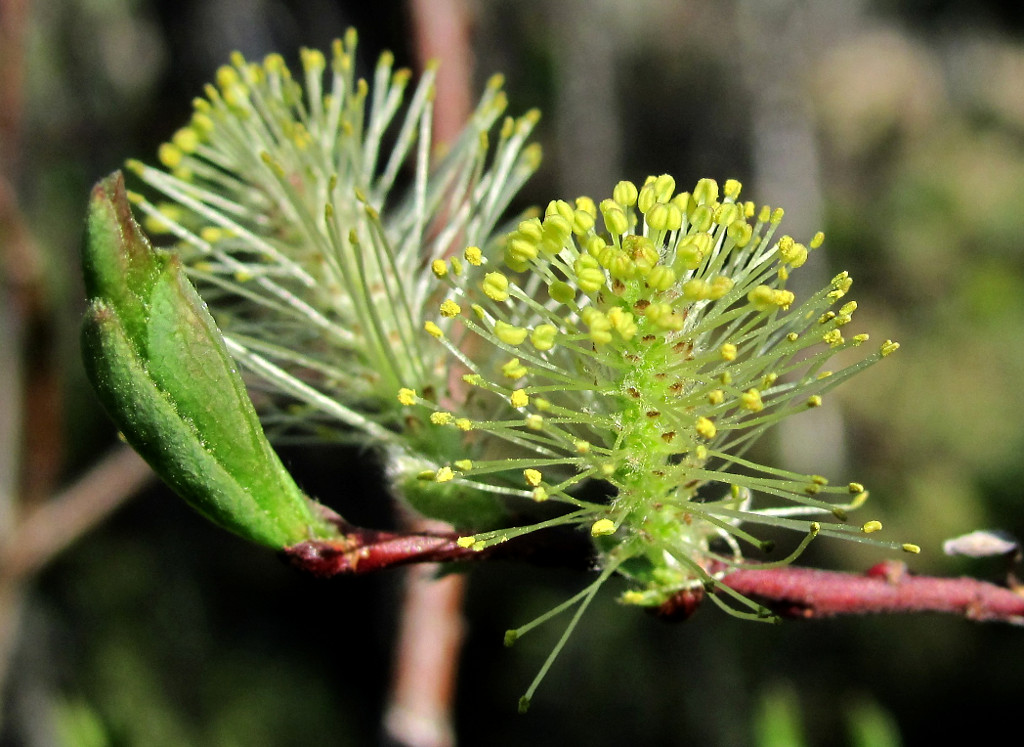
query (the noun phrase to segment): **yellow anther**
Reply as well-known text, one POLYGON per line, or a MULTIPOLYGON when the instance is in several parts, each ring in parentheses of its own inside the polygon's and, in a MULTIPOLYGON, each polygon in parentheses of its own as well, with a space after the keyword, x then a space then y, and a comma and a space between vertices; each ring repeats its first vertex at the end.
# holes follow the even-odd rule
POLYGON ((470 535, 471 536, 465 536, 459 537, 456 541, 457 545, 462 548, 467 549, 472 548, 476 541, 476 539, 474 536, 470 535))
POLYGON ((560 216, 566 223, 571 222, 574 210, 572 206, 565 200, 551 200, 548 204, 545 210, 545 220, 554 216, 560 216))
POLYGON ((577 453, 582 455, 589 453, 591 449, 591 445, 589 441, 583 440, 581 439, 574 442, 574 446, 577 453))
POLYGON ((778 247, 780 257, 784 263, 794 268, 798 268, 806 262, 808 254, 807 247, 802 244, 795 242, 790 236, 785 236, 780 239, 778 247))
POLYGON ((713 211, 713 219, 716 224, 723 226, 729 226, 736 222, 743 222, 743 213, 742 208, 734 203, 728 202, 719 204, 713 211))
POLYGON ((424 325, 424 330, 436 338, 440 340, 443 336, 443 332, 439 326, 432 321, 427 321, 424 325))
POLYGON ((876 520, 869 520, 862 525, 862 532, 869 534, 878 531, 880 531, 883 527, 881 522, 876 520))
POLYGON ((525 422, 525 426, 529 429, 539 431, 544 429, 544 419, 541 415, 534 413, 527 415, 525 422))
POLYGON ((598 213, 596 205, 591 197, 581 196, 576 198, 574 203, 577 210, 582 211, 595 218, 598 213))
POLYGON ((822 403, 822 399, 820 395, 812 395, 807 399, 806 403, 807 407, 812 408, 820 407, 822 403))
POLYGON ((717 276, 711 280, 710 285, 709 299, 717 300, 725 296, 732 288, 734 283, 731 278, 724 276, 717 276))
POLYGON ((858 346, 862 344, 870 339, 869 335, 865 333, 855 335, 851 338, 854 345, 858 346))
POLYGON ((726 198, 736 200, 741 192, 742 184, 738 180, 732 179, 725 180, 723 187, 723 193, 726 198))
POLYGON ((482 377, 478 374, 465 374, 461 377, 463 382, 471 386, 478 386, 482 385, 483 381, 482 377))
POLYGON ((458 303, 451 299, 446 299, 440 306, 440 312, 443 317, 448 318, 454 317, 461 313, 462 310, 458 303))
POLYGON ((622 241, 622 247, 628 257, 634 261, 645 274, 659 261, 660 255, 652 240, 648 237, 642 236, 627 236, 622 241))
POLYGON ((462 459, 454 462, 454 466, 462 472, 466 472, 472 470, 473 464, 471 460, 467 459, 462 459))
POLYGON ((178 130, 172 138, 173 144, 179 148, 184 153, 193 153, 199 145, 199 136, 195 129, 189 127, 185 127, 178 130))
POLYGON ((697 233, 686 236, 678 245, 676 257, 676 261, 686 269, 691 270, 698 269, 712 248, 713 242, 712 237, 706 233, 697 233))
POLYGON ((315 72, 319 72, 323 70, 326 64, 323 53, 318 49, 301 49, 300 56, 303 66, 308 70, 315 72))
POLYGON ((636 204, 638 194, 638 190, 634 183, 625 180, 617 183, 613 189, 612 195, 612 199, 617 203, 624 208, 630 207, 636 204))
POLYGON ((732 361, 736 359, 737 355, 737 345, 730 343, 724 343, 721 347, 719 352, 722 359, 726 361, 732 361))
POLYGON ((465 432, 472 430, 472 421, 467 418, 459 418, 455 420, 455 424, 458 429, 465 432))
POLYGON ((644 316, 653 322, 657 327, 667 330, 678 330, 682 328, 684 321, 683 317, 675 311, 669 303, 661 302, 650 304, 644 311, 644 316))
POLYGON ((207 114, 200 111, 193 112, 191 120, 191 127, 200 137, 207 138, 211 135, 215 128, 214 122, 207 114))
POLYGON ((538 249, 539 243, 529 238, 514 234, 510 238, 505 249, 505 259, 507 264, 516 269, 528 266, 528 263, 536 259, 539 253, 538 249))
POLYGON ((714 389, 708 393, 707 397, 709 404, 713 405, 717 405, 721 404, 724 400, 725 396, 723 390, 719 389, 714 389))
POLYGON ((542 481, 542 473, 536 469, 528 468, 523 471, 523 475, 526 482, 529 486, 534 487, 539 486, 542 481))
POLYGON ((200 238, 208 243, 212 244, 221 240, 224 236, 224 232, 222 228, 211 226, 205 226, 199 231, 200 238))
POLYGON ((496 320, 494 328, 494 334, 503 343, 513 346, 517 346, 523 342, 526 338, 529 331, 524 328, 511 325, 501 320, 496 320))
POLYGON ((766 285, 760 285, 748 293, 747 299, 758 311, 768 311, 775 307, 786 309, 791 305, 795 297, 791 291, 786 290, 774 289, 766 285))
POLYGON ((669 267, 664 265, 655 265, 651 269, 646 278, 646 283, 652 290, 661 291, 667 290, 673 286, 676 280, 675 272, 669 267))
POLYGON ((756 388, 751 388, 742 394, 740 398, 742 408, 753 412, 758 412, 762 410, 764 406, 760 393, 756 388))
POLYGON ((885 357, 891 354, 897 350, 900 346, 898 342, 894 342, 890 340, 886 340, 882 345, 880 349, 880 354, 885 357))
POLYGON ((719 192, 719 188, 717 182, 713 179, 707 178, 703 178, 698 181, 693 191, 693 199, 700 205, 702 205, 715 202, 718 198, 719 192))
POLYGON ((444 278, 448 273, 448 269, 444 260, 440 259, 434 259, 431 264, 431 269, 434 275, 438 278, 444 278))
POLYGON ((595 537, 611 535, 615 533, 616 529, 614 522, 607 518, 603 518, 594 522, 591 528, 591 535, 595 537))
POLYGON ((521 221, 518 225, 515 233, 536 243, 541 241, 543 237, 543 226, 539 218, 535 217, 521 221))
POLYGON ((746 247, 749 243, 753 236, 753 227, 744 220, 737 220, 728 226, 727 233, 728 238, 735 242, 736 246, 740 248, 746 247))
POLYGON ((844 271, 840 273, 833 279, 831 284, 834 289, 844 295, 847 293, 852 285, 852 279, 849 275, 849 273, 844 271))
POLYGON ((529 398, 523 389, 517 389, 512 392, 509 399, 510 402, 513 407, 518 408, 526 407, 529 403, 529 398))
POLYGON ((526 376, 527 372, 527 368, 521 363, 519 358, 513 358, 501 366, 502 374, 507 378, 515 380, 526 376))
POLYGON ((864 487, 862 484, 855 482, 849 482, 848 489, 850 493, 855 495, 864 492, 864 487))
POLYGON ((605 226, 609 233, 613 235, 623 235, 629 228, 629 219, 622 207, 613 200, 602 200, 600 207, 605 226))
POLYGON ((508 290, 509 284, 508 278, 501 273, 495 272, 486 274, 482 285, 482 289, 487 296, 493 300, 499 302, 507 300, 509 296, 508 290))
POLYGON ((596 292, 605 286, 606 277, 604 273, 596 259, 588 254, 579 256, 574 263, 574 269, 576 276, 576 281, 578 286, 583 292, 591 294, 596 292))
POLYGON ((587 325, 589 338, 594 342, 598 344, 606 344, 611 341, 612 337, 611 332, 612 324, 606 315, 592 306, 589 306, 584 308, 581 314, 582 321, 587 325))
POLYGON ((476 246, 471 246, 466 248, 464 255, 465 258, 468 263, 474 266, 479 266, 482 264, 483 256, 481 249, 476 246))
POLYGON ((700 436, 708 440, 714 438, 717 433, 717 428, 711 419, 703 416, 697 418, 695 429, 700 436))
POLYGON ((831 329, 823 335, 823 341, 831 347, 839 347, 846 341, 838 329, 831 329))
POLYGON ((813 237, 809 243, 810 249, 817 249, 823 244, 825 236, 823 232, 818 231, 813 237))
POLYGON ((585 235, 594 228, 596 216, 596 211, 593 213, 583 209, 578 209, 573 212, 572 227, 573 233, 579 236, 585 235))
POLYGON ((901 547, 902 550, 908 553, 914 554, 918 554, 922 551, 919 545, 908 543, 904 543, 901 547))
POLYGON ((431 423, 438 425, 447 425, 453 422, 454 418, 451 412, 438 411, 431 413, 430 418, 431 423))
POLYGON ((398 393, 398 401, 404 406, 410 406, 416 404, 417 398, 415 390, 407 388, 401 388, 398 393))
POLYGON ((778 289, 773 291, 773 303, 777 306, 786 311, 791 305, 795 299, 793 291, 778 289))
POLYGON ((549 324, 540 324, 530 334, 530 340, 533 346, 539 351, 545 351, 549 350, 554 346, 554 342, 557 331, 556 326, 549 324))
POLYGON ((676 181, 671 174, 663 174, 654 179, 653 183, 654 193, 654 198, 659 202, 665 203, 672 199, 672 195, 676 190, 676 181))
POLYGON ((696 301, 710 298, 711 286, 706 280, 699 278, 692 278, 683 283, 682 288, 683 295, 687 300, 696 301))
POLYGON ((531 496, 534 501, 539 503, 547 500, 549 496, 547 490, 542 486, 538 486, 533 489, 531 496))
POLYGON ((171 143, 162 143, 158 150, 158 158, 163 165, 169 169, 173 169, 177 167, 181 164, 184 155, 179 147, 171 143))
POLYGON ((438 469, 435 474, 435 481, 439 483, 450 481, 454 478, 454 473, 451 467, 445 466, 438 469))
MULTIPOLYGON (((576 292, 569 284, 563 281, 553 281, 550 285, 548 289, 549 296, 554 300, 562 304, 570 304, 575 298, 576 292)), ((603 275, 601 281, 603 284, 603 275)))
POLYGON ((656 231, 673 231, 677 230, 681 227, 683 215, 681 211, 676 205, 669 203, 659 203, 652 206, 645 215, 645 219, 649 227, 656 231))
POLYGON ((648 597, 643 592, 636 590, 629 590, 623 592, 619 599, 623 604, 638 605, 642 605, 646 604, 648 597))
POLYGON ((623 339, 628 341, 635 336, 637 329, 632 313, 625 311, 619 307, 613 307, 607 314, 607 319, 611 326, 623 339))
POLYGON ((631 260, 624 252, 615 252, 606 266, 610 275, 614 278, 621 280, 630 280, 636 275, 637 271, 636 263, 631 260))

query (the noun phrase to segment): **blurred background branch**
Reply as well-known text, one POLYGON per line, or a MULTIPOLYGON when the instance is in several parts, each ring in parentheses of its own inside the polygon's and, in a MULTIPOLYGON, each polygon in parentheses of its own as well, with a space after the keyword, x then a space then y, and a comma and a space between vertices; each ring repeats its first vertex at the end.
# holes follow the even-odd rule
POLYGON ((4 0, 0 5, 0 246, 0 478, 0 692, 4 687, 13 649, 17 645, 25 593, 35 574, 138 490, 150 478, 150 470, 135 453, 123 446, 104 458, 60 494, 51 495, 59 481, 65 460, 62 392, 58 360, 63 351, 58 350, 54 293, 45 272, 47 262, 19 203, 17 186, 24 181, 23 171, 32 167, 22 155, 23 108, 30 6, 27 0, 4 0))

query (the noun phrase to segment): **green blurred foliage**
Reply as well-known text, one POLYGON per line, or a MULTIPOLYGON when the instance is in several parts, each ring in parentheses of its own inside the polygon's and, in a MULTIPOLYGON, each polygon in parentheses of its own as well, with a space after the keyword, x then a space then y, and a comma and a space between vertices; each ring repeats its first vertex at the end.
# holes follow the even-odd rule
MULTIPOLYGON (((1001 3, 923 2, 869 4, 861 23, 819 42, 804 96, 818 128, 829 269, 851 269, 861 329, 902 342, 900 352, 849 386, 841 401, 851 465, 872 490, 871 517, 924 548, 912 571, 1002 577, 999 563, 944 558, 941 540, 984 526, 1024 535, 1024 428, 1024 208, 1024 39, 1001 3)), ((292 574, 272 556, 208 526, 162 489, 155 489, 82 541, 43 575, 30 601, 33 634, 25 636, 5 696, 4 743, 87 745, 367 744, 375 738, 385 691, 398 575, 318 582, 292 574)), ((1020 703, 1024 642, 1018 630, 932 617, 845 620, 771 627, 736 621, 708 608, 684 625, 669 627, 614 603, 614 584, 595 602, 524 718, 515 714, 516 700, 561 631, 545 627, 506 650, 501 634, 562 600, 585 583, 579 575, 496 564, 474 570, 467 610, 468 634, 459 691, 458 728, 463 744, 794 744, 798 732, 806 744, 916 745, 944 737, 949 713, 969 713, 981 739, 1012 723, 1020 703)), ((189 113, 189 101, 234 46, 253 58, 272 49, 292 57, 301 43, 323 47, 350 23, 359 27, 367 60, 385 45, 409 62, 407 17, 402 3, 238 1, 78 0, 34 3, 29 28, 24 123, 15 183, 25 215, 46 255, 50 293, 60 319, 69 474, 77 473, 114 438, 85 384, 77 354, 77 323, 82 307, 76 256, 89 185, 130 157, 149 158, 189 113)), ((734 70, 728 27, 734 3, 660 3, 649 0, 631 12, 632 26, 607 26, 621 59, 626 178, 666 169, 685 184, 703 176, 744 178, 751 196, 761 197, 750 179, 752 135, 744 83, 734 70)), ((477 49, 481 62, 504 60, 514 110, 554 103, 561 41, 543 2, 494 2, 478 12, 477 49)), ((386 526, 390 519, 377 476, 360 455, 319 448, 284 453, 303 487, 358 523, 386 526)), ((835 568, 861 569, 879 558, 844 548, 824 548, 807 558, 835 568)), ((554 191, 551 160, 530 198, 545 199, 554 191)), ((553 123, 544 119, 541 136, 553 156, 553 123)))

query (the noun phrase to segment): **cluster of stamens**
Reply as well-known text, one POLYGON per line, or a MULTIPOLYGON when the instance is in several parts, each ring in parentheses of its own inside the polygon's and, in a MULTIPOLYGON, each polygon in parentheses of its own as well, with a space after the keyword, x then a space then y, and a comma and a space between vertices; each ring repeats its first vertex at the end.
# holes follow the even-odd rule
MULTIPOLYGON (((433 268, 444 289, 439 317, 460 322, 448 336, 432 318, 424 326, 465 370, 446 398, 421 397, 410 388, 399 394, 403 403, 428 408, 433 427, 464 430, 467 459, 439 466, 431 478, 519 497, 565 504, 565 513, 541 523, 467 535, 459 543, 477 550, 557 522, 583 524, 596 539, 604 562, 638 582, 624 601, 654 606, 683 589, 705 584, 745 562, 741 542, 766 549, 743 525, 764 524, 801 530, 806 538, 784 562, 791 561, 814 535, 835 535, 912 551, 916 548, 869 539, 880 524, 846 524, 846 513, 868 498, 860 483, 832 486, 821 476, 799 474, 745 460, 743 453, 764 430, 791 414, 820 406, 825 392, 899 347, 889 340, 860 361, 831 372, 825 365, 838 352, 867 343, 868 334, 846 334, 857 304, 844 300, 852 281, 845 272, 805 300, 785 288, 788 277, 824 239, 820 232, 805 246, 787 235, 773 239, 783 211, 739 201, 740 183, 701 180, 691 192, 676 193, 672 177, 649 177, 641 188, 623 181, 598 205, 588 198, 550 202, 543 217, 522 221, 504 243, 502 268, 474 247, 433 268), (593 479, 611 486, 611 500, 588 500, 578 488, 593 479), (505 444, 496 458, 494 440, 505 444)), ((766 614, 751 602, 752 617, 766 614)))

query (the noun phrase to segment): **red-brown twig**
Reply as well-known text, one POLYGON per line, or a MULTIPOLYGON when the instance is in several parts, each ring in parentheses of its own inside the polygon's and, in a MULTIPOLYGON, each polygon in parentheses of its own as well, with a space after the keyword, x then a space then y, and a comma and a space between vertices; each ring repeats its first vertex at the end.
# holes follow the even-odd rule
POLYGON ((911 575, 900 561, 881 562, 862 575, 792 567, 758 570, 754 569, 736 571, 725 576, 722 583, 747 596, 758 599, 779 614, 790 618, 813 619, 842 615, 851 615, 932 612, 959 615, 974 621, 998 621, 1024 626, 1024 593, 968 577, 944 578, 911 575))
MULTIPOLYGON (((790 567, 740 570, 725 575, 720 583, 761 602, 784 618, 815 619, 831 616, 931 612, 960 615, 974 621, 997 621, 1024 626, 1024 593, 972 578, 943 578, 911 575, 903 563, 887 560, 860 574, 790 567)), ((361 573, 418 562, 454 562, 499 558, 551 564, 557 558, 578 568, 589 563, 582 546, 564 535, 538 533, 477 552, 458 546, 456 533, 389 533, 345 527, 345 541, 309 541, 288 549, 285 554, 294 565, 319 576, 361 573)), ((700 603, 700 595, 691 595, 667 611, 666 618, 687 618, 700 603)))

